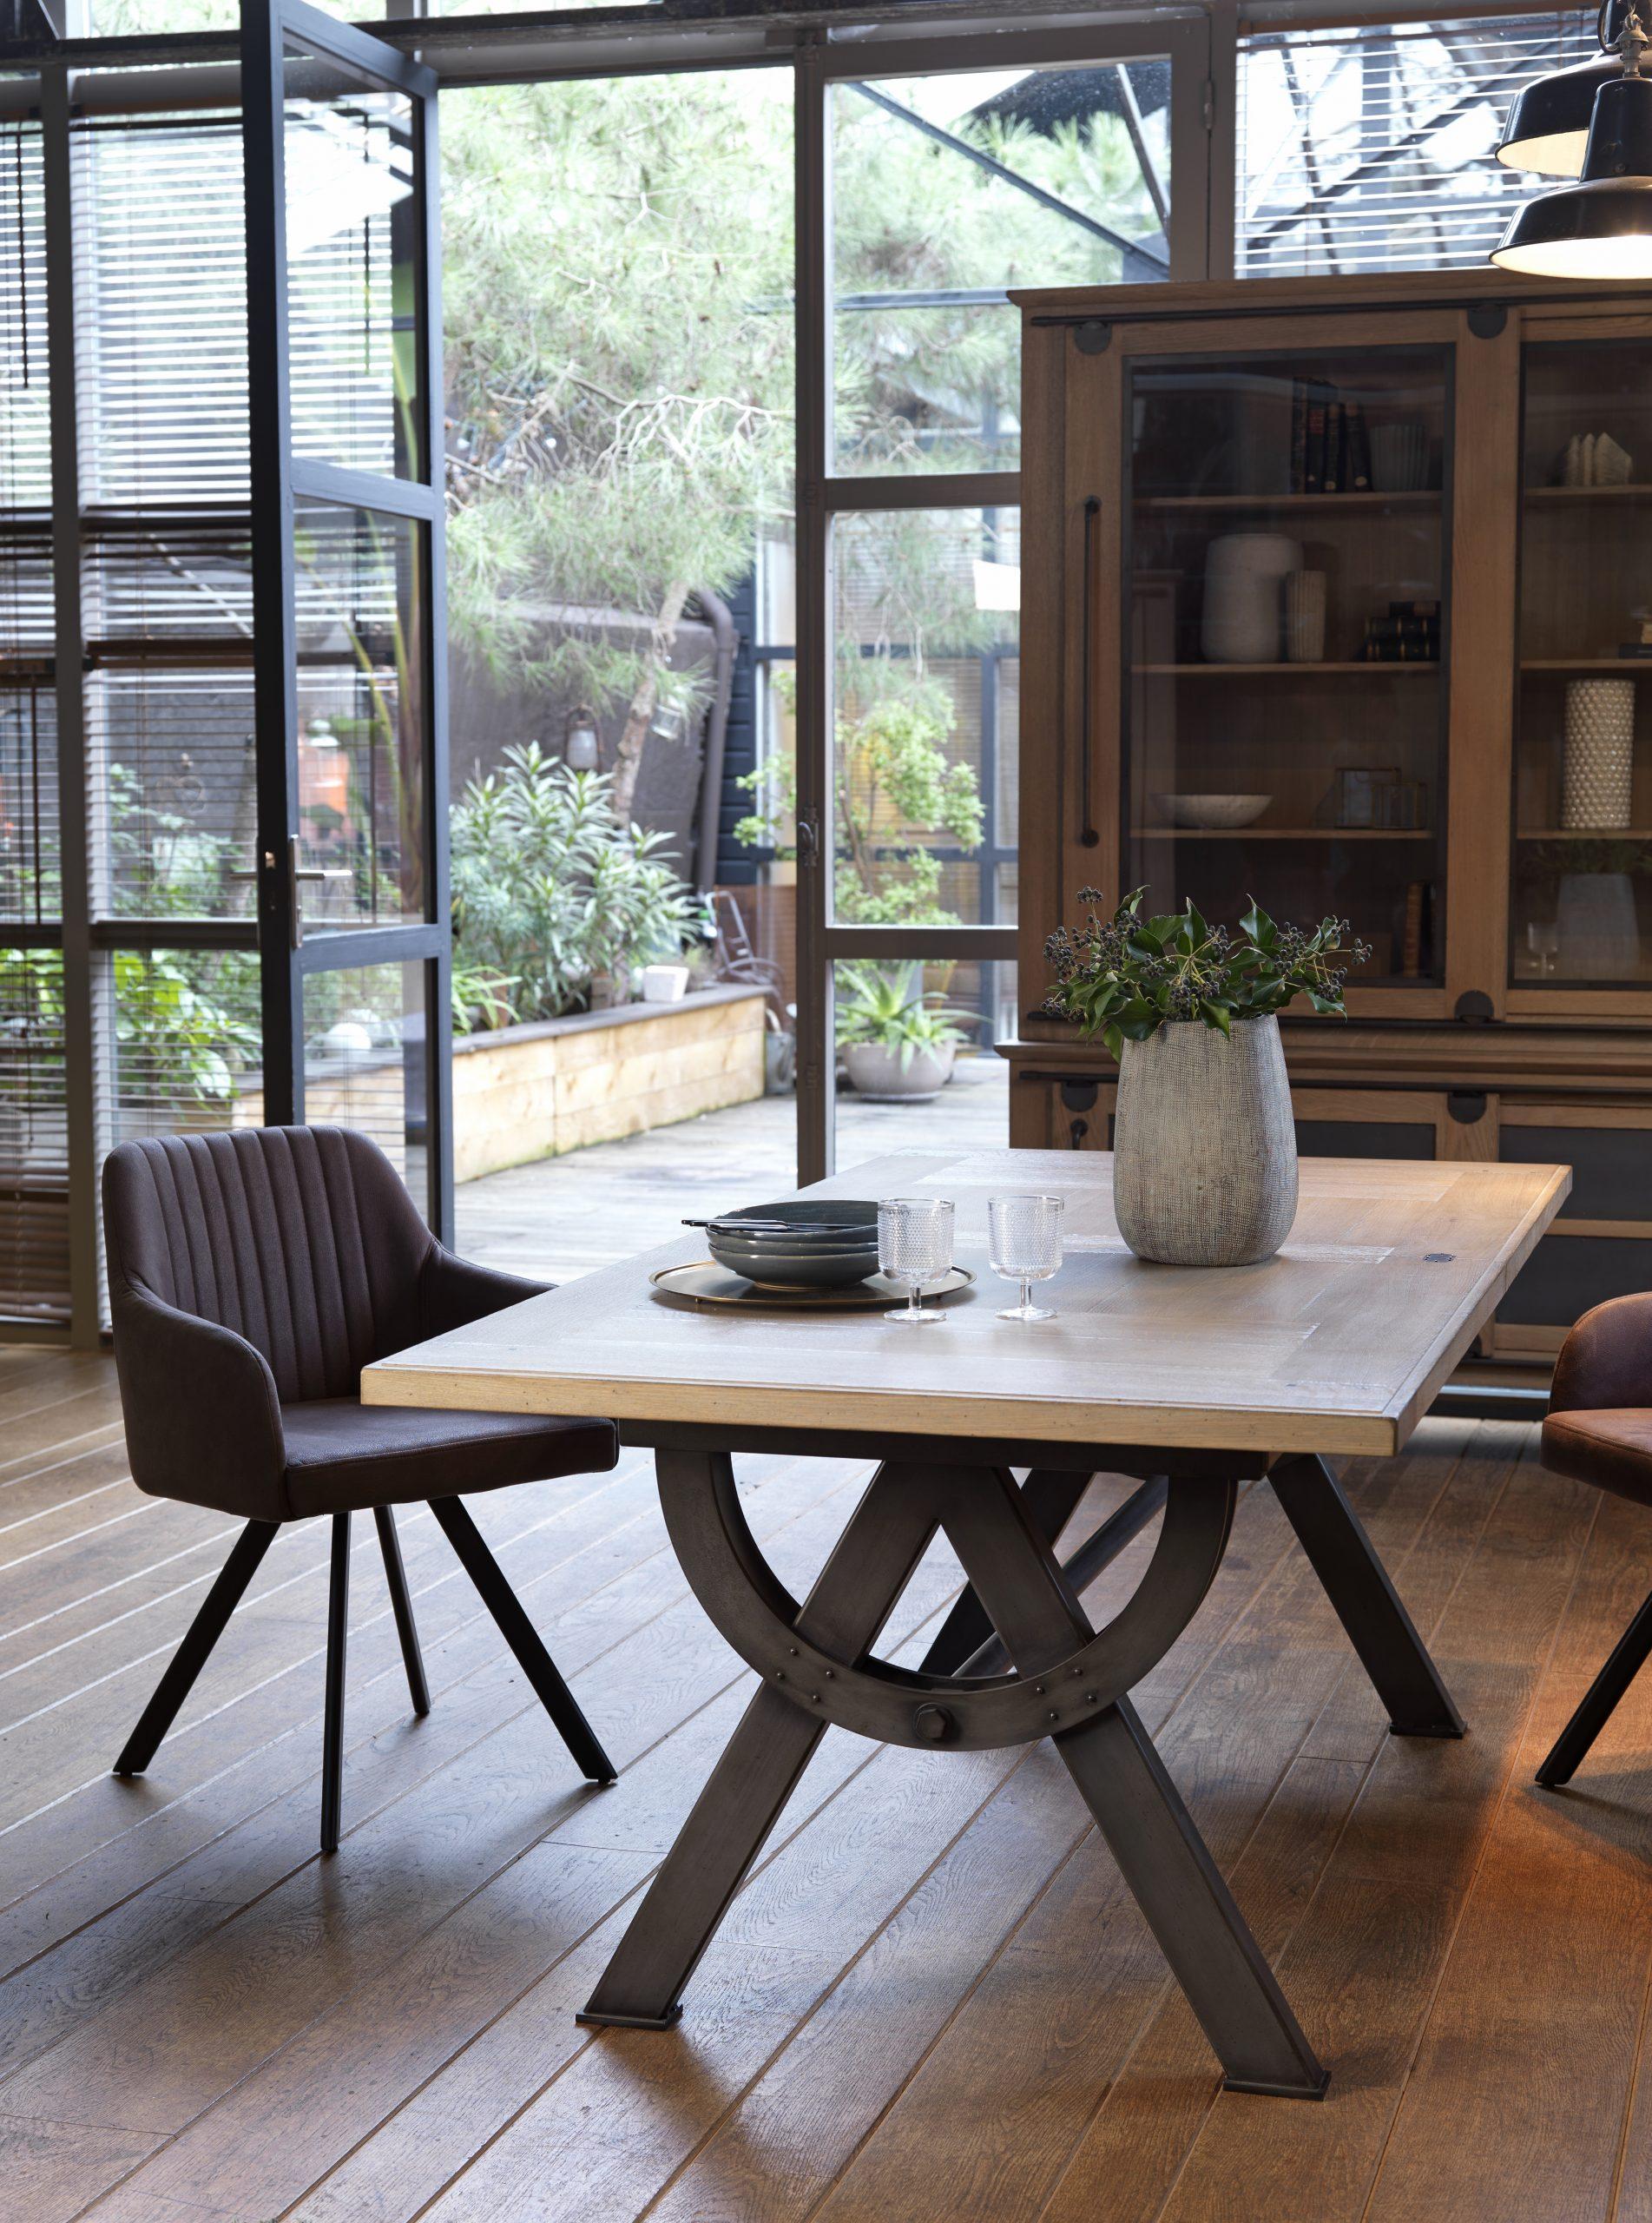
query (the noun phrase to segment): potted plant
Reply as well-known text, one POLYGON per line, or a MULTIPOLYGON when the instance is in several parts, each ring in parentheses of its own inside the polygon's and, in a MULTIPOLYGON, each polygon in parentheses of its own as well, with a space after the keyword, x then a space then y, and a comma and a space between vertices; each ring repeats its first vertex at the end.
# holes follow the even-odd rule
POLYGON ((957 1022, 971 1015, 945 1008, 938 996, 925 993, 918 967, 897 971, 845 965, 839 969, 837 1006, 837 1039, 850 1079, 858 1094, 875 1101, 929 1101, 951 1078, 958 1045, 967 1038, 957 1022))
POLYGON ((1273 1256, 1289 1231, 1297 1203, 1297 1160, 1289 1087, 1276 1014, 1300 995, 1320 1013, 1343 1015, 1346 973, 1369 957, 1345 921, 1327 917, 1310 930, 1276 923, 1251 901, 1235 932, 1208 924, 1190 900, 1182 913, 1144 919, 1139 887, 1107 919, 1096 911, 1099 890, 1080 890, 1089 917, 1076 931, 1061 927, 1045 946, 1055 978, 1044 1013, 1076 1021, 1085 1036, 1100 1035, 1121 1066, 1115 1124, 1114 1197, 1120 1232, 1137 1256, 1163 1263, 1212 1265, 1252 1264, 1273 1256))

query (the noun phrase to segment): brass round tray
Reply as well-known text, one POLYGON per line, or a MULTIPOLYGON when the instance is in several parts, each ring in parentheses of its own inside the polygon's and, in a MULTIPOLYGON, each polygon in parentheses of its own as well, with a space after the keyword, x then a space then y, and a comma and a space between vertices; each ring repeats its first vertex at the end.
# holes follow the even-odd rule
MULTIPOLYGON (((649 1278, 658 1296, 668 1301, 778 1311, 865 1310, 891 1309, 906 1302, 906 1290, 879 1275, 846 1287, 793 1290, 760 1285, 708 1260, 655 1270, 649 1278)), ((949 1273, 923 1291, 924 1303, 952 1296, 973 1284, 975 1276, 970 1270, 955 1265, 949 1273)))

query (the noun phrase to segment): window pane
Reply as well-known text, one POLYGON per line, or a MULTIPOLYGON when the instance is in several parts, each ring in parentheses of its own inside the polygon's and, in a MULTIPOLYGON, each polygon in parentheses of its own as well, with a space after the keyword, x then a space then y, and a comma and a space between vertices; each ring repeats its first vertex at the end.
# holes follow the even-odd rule
POLYGON ((418 920, 424 916, 425 528, 413 521, 369 511, 310 503, 298 507, 294 536, 299 673, 298 768, 302 914, 306 925, 345 927, 418 920))
MULTIPOLYGON (((1122 891, 1145 885, 1152 912, 1178 910, 1189 897, 1211 920, 1235 920, 1254 892, 1277 916, 1305 924, 1330 914, 1347 920, 1371 951, 1364 978, 1420 983, 1442 978, 1446 903, 1444 793, 1450 664, 1445 567, 1453 478, 1450 351, 1419 346, 1137 360, 1129 373, 1130 571, 1122 612, 1127 652, 1122 755, 1127 835, 1122 891)), ((1096 851, 1097 881, 1116 900, 1109 860, 1096 851)))
POLYGON ((346 1125, 368 1134, 389 1156, 422 1210, 425 1210, 426 1041, 424 963, 346 968, 306 975, 303 994, 305 1115, 308 1123, 346 1125))
POLYGON ((1008 1142, 1008 1065, 995 1053, 994 1042, 1015 1033, 1015 967, 1010 963, 914 960, 839 963, 833 967, 838 1075, 836 1147, 839 1171, 892 1151, 1003 1148, 1008 1142))
POLYGON ((67 1123, 62 957, 56 952, 0 948, 0 1317, 63 1323, 69 1315, 67 1123))
POLYGON ((1652 476, 1652 346, 1636 340, 1535 345, 1525 349, 1525 423, 1510 962, 1514 984, 1537 986, 1647 982, 1652 976, 1652 705, 1644 680, 1652 616, 1641 584, 1652 476))
POLYGON ((839 519, 833 534, 835 736, 833 755, 834 916, 843 923, 922 925, 998 920, 997 867, 1015 855, 1020 516, 1017 510, 856 512, 839 519))
POLYGON ((334 63, 288 48, 285 127, 286 251, 293 452, 365 471, 418 478, 425 474, 418 430, 420 292, 418 275, 422 204, 416 172, 413 103, 334 63))
POLYGON ((1076 69, 1009 69, 834 86, 831 96, 837 467, 845 471, 1014 468, 1019 464, 1019 313, 1005 300, 1008 287, 1153 281, 1168 276, 1169 63, 1153 58, 1076 69))
POLYGON ((1483 266, 1514 208, 1530 195, 1535 180, 1497 163, 1494 153, 1512 96, 1534 78, 1597 56, 1595 7, 1501 18, 1256 34, 1241 38, 1238 274, 1243 277, 1483 266))
POLYGON ((109 1075, 114 1143, 143 1136, 259 1125, 263 1121, 258 958, 253 952, 172 949, 147 952, 119 950, 100 957, 93 985, 101 1054, 109 1075))

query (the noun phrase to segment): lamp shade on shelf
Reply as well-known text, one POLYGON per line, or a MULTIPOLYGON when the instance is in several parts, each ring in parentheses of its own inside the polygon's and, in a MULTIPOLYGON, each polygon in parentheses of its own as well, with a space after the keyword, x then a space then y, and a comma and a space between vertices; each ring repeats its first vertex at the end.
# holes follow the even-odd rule
POLYGON ((1496 151, 1498 161, 1510 169, 1574 178, 1582 174, 1596 96, 1600 89, 1621 75, 1621 64, 1609 57, 1573 67, 1535 81, 1519 91, 1510 109, 1503 139, 1496 151))
POLYGON ((1633 74, 1613 76, 1597 90, 1580 183, 1536 197, 1516 214, 1491 259, 1501 267, 1525 274, 1583 279, 1635 280, 1652 278, 1652 82, 1633 74))

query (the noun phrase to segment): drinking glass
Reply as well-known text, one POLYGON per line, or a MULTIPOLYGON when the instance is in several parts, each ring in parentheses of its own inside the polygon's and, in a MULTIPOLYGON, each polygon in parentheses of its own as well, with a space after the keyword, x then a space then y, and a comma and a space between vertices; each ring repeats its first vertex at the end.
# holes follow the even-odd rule
POLYGON ((893 1198, 879 1203, 879 1257, 880 1272, 910 1292, 907 1307, 885 1313, 885 1320, 907 1324, 929 1324, 945 1316, 938 1310, 924 1311, 918 1301, 923 1287, 947 1275, 953 1261, 954 1206, 951 1201, 925 1198, 893 1198))
POLYGON ((1054 1195, 1014 1194, 989 1199, 989 1256, 993 1270, 1003 1278, 1020 1283, 1020 1303, 997 1314, 1003 1319, 1037 1323, 1057 1316, 1054 1310, 1032 1304, 1031 1283, 1050 1278, 1059 1270, 1063 1259, 1063 1199, 1054 1195))

